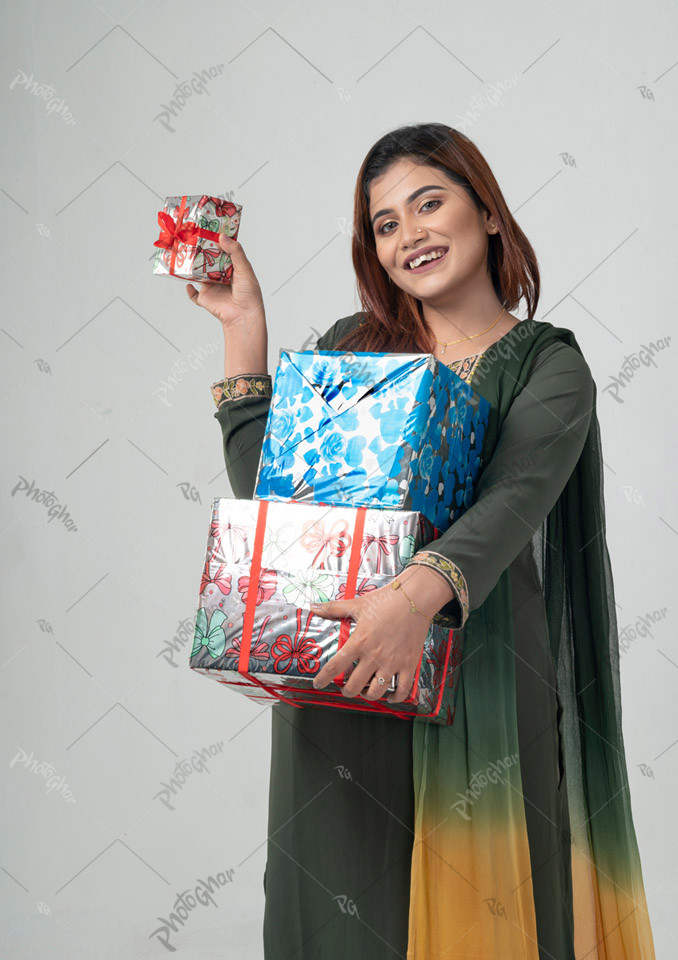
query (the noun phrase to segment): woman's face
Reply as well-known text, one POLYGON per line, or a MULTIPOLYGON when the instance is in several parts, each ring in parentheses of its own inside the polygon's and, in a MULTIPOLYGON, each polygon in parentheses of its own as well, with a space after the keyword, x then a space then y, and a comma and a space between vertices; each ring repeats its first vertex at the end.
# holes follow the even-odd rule
POLYGON ((443 305, 451 293, 466 291, 475 282, 486 280, 488 233, 496 233, 496 228, 486 227, 487 214, 479 212, 462 187, 452 182, 437 168, 402 159, 393 163, 383 175, 371 182, 369 211, 372 222, 378 259, 393 283, 418 299, 433 305, 443 305), (406 263, 431 250, 445 253, 441 258, 424 263, 414 270, 406 263))

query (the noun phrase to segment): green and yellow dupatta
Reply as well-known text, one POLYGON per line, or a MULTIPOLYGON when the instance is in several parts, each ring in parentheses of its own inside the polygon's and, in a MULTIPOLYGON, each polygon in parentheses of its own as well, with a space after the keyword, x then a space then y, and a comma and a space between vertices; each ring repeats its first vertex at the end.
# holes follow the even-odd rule
MULTIPOLYGON (((450 727, 415 721, 413 734, 415 833, 411 873, 408 960, 492 960, 539 960, 528 841, 519 763, 507 761, 496 774, 497 759, 518 757, 511 585, 508 567, 483 603, 471 612, 464 626, 464 656, 454 723, 450 727), (470 790, 473 770, 495 764, 493 788, 475 791, 471 816, 457 816, 450 803, 470 790)), ((533 540, 543 586, 551 647, 563 709, 563 734, 571 837, 563 837, 563 843, 570 844, 574 923, 574 944, 576 960, 654 960, 654 948, 633 821, 622 730, 618 642, 613 583, 606 541, 601 447, 594 392, 594 408, 584 448, 567 484, 533 540)), ((530 334, 510 356, 493 364, 475 387, 498 411, 484 439, 484 459, 490 458, 512 399, 524 388, 534 355, 558 338, 582 353, 571 330, 533 321, 530 334)))

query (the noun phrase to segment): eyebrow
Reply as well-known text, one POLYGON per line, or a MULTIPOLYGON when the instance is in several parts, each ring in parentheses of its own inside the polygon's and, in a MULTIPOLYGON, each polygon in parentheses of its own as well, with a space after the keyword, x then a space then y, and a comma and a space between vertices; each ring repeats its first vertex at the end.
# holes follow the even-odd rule
MULTIPOLYGON (((410 195, 406 200, 406 204, 410 204, 416 200, 421 194, 431 190, 442 190, 446 189, 439 184, 434 185, 428 185, 419 188, 410 195)), ((382 215, 394 213, 393 208, 385 208, 376 212, 372 218, 371 222, 373 227, 376 220, 382 215)))

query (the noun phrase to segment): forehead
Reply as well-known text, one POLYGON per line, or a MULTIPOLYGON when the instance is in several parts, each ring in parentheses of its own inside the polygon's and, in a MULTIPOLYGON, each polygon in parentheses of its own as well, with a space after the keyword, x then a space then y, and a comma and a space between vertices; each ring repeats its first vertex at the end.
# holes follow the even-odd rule
POLYGON ((451 183, 437 167, 407 159, 401 159, 392 163, 380 176, 371 181, 369 188, 369 202, 370 214, 379 206, 392 204, 401 200, 405 202, 412 192, 425 185, 438 186, 442 188, 451 188, 451 183))

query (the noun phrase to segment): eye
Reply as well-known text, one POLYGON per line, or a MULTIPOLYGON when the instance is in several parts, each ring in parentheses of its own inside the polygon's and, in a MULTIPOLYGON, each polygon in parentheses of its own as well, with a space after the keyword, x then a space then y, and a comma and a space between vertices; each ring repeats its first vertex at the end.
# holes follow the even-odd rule
MULTIPOLYGON (((387 221, 381 225, 377 232, 380 235, 384 235, 389 233, 392 231, 385 231, 384 228, 390 224, 396 222, 391 220, 392 221, 387 221)), ((439 205, 442 201, 435 199, 425 201, 422 205, 421 210, 423 210, 430 203, 439 205)))

